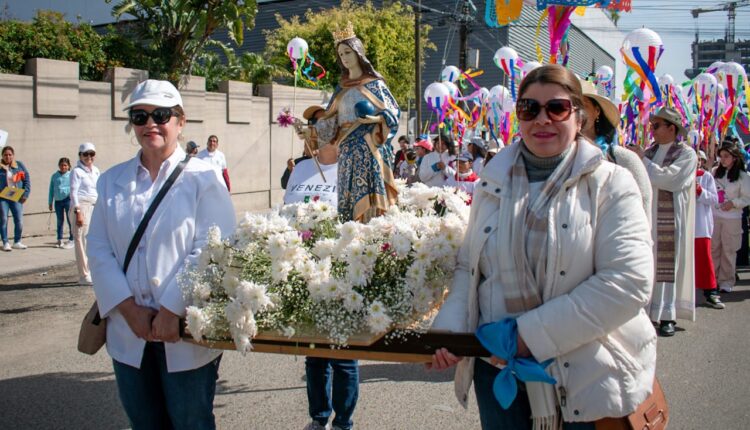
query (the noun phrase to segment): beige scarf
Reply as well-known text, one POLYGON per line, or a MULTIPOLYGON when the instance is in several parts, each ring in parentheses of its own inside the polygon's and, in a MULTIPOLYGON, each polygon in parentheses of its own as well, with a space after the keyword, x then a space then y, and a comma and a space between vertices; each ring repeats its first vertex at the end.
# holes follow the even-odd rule
MULTIPOLYGON (((508 184, 511 188, 511 201, 503 204, 513 204, 513 215, 507 225, 497 227, 510 232, 511 242, 514 258, 510 261, 500 261, 500 270, 506 307, 509 313, 516 314, 525 312, 540 306, 543 302, 556 296, 550 283, 546 282, 548 230, 549 213, 552 201, 559 193, 565 182, 571 175, 578 148, 589 143, 580 140, 573 143, 566 155, 544 184, 536 197, 529 197, 529 184, 526 169, 520 150, 511 171, 508 184)), ((553 385, 542 383, 526 383, 532 415, 533 430, 556 430, 561 428, 562 422, 553 385)))

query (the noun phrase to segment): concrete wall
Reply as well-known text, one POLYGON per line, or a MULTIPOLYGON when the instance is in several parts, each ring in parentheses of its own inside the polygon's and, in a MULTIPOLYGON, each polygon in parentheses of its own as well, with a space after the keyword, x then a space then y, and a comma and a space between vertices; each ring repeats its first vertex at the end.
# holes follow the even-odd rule
MULTIPOLYGON (((107 82, 79 81, 77 63, 34 58, 27 63, 26 75, 0 74, 0 128, 9 132, 8 145, 15 147, 16 159, 23 162, 30 171, 32 192, 24 207, 24 236, 55 233, 55 216, 46 209, 50 176, 56 171, 59 157, 67 157, 76 163, 78 145, 88 140, 97 146, 96 165, 103 171, 134 156, 138 150, 137 142, 128 128, 127 115, 121 110, 134 86, 149 76, 145 71, 120 68, 110 70, 107 82)), ((232 186, 232 196, 237 212, 266 209, 281 202, 283 195, 279 182, 288 158, 302 154, 302 142, 292 135, 292 129, 279 127, 274 120, 283 106, 293 107, 298 117, 306 106, 328 102, 329 94, 315 90, 291 88, 274 84, 259 88, 261 96, 252 96, 252 86, 246 83, 229 81, 222 84, 218 93, 205 91, 205 80, 199 77, 186 77, 180 85, 188 121, 183 133, 185 142, 194 139, 203 149, 210 134, 219 136, 219 149, 226 154, 232 186)))

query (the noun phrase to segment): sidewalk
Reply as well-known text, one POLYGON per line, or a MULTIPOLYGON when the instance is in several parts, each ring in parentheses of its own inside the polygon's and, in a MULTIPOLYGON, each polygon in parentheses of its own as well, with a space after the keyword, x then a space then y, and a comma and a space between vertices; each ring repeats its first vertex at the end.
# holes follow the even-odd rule
POLYGON ((63 249, 55 248, 56 240, 56 236, 54 234, 45 236, 23 237, 23 243, 29 247, 25 250, 13 250, 9 252, 0 251, 0 285, 6 277, 45 271, 50 268, 68 265, 75 265, 75 254, 73 249, 63 249))

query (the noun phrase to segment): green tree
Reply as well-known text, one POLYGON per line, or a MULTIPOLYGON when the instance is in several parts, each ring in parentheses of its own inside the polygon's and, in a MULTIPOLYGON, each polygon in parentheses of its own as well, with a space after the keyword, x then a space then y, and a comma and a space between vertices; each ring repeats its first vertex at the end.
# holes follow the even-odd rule
MULTIPOLYGON (((191 74, 196 61, 203 51, 211 36, 217 29, 227 28, 230 39, 238 45, 242 44, 245 29, 252 29, 257 11, 256 0, 120 0, 114 5, 112 13, 118 19, 126 15, 132 15, 136 20, 133 29, 143 42, 144 54, 153 55, 158 61, 153 62, 149 70, 155 76, 177 82, 182 74, 191 74)), ((108 4, 114 0, 105 0, 108 4)))
POLYGON ((110 65, 104 52, 102 39, 89 24, 81 23, 75 24, 65 21, 63 14, 58 12, 39 10, 30 23, 13 20, 4 21, 0 22, 0 72, 18 74, 23 74, 26 61, 31 58, 43 58, 78 62, 80 78, 86 80, 101 80, 106 69, 110 65))
MULTIPOLYGON (((415 66, 414 61, 414 15, 411 7, 405 6, 398 2, 387 3, 376 9, 370 1, 360 5, 349 0, 342 0, 340 7, 317 12, 306 11, 304 23, 296 16, 287 21, 280 16, 276 16, 279 28, 266 32, 267 43, 265 53, 271 64, 291 70, 291 64, 286 52, 286 45, 293 37, 301 37, 307 41, 310 53, 328 72, 317 86, 323 88, 331 88, 339 82, 340 70, 336 60, 335 48, 331 30, 338 28, 343 29, 349 21, 353 24, 356 34, 364 43, 367 56, 377 71, 383 75, 389 87, 401 106, 406 106, 406 100, 413 95, 415 66)), ((424 25, 421 29, 421 41, 422 59, 427 49, 436 50, 435 45, 429 41, 428 36, 431 26, 424 25)), ((311 86, 302 81, 301 85, 311 86)))
POLYGON ((206 88, 210 91, 215 91, 222 80, 234 80, 252 83, 256 85, 270 83, 273 79, 292 75, 283 68, 269 63, 260 54, 247 52, 237 56, 233 48, 216 41, 211 41, 209 45, 218 47, 222 51, 225 61, 221 61, 221 57, 216 51, 207 51, 202 54, 195 66, 193 74, 197 76, 202 76, 206 78, 206 88))

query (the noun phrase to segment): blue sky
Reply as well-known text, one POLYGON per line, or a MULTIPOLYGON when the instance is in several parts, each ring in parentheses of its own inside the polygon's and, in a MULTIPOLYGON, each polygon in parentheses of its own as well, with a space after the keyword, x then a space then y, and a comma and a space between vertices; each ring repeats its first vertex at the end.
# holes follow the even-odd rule
MULTIPOLYGON (((694 39, 696 25, 699 29, 701 40, 723 38, 727 20, 727 12, 721 11, 701 14, 698 19, 693 19, 689 10, 700 7, 707 8, 724 3, 717 1, 693 0, 633 0, 633 12, 623 14, 618 26, 625 32, 645 26, 659 33, 665 46, 665 52, 657 68, 657 75, 668 73, 674 76, 678 82, 684 80, 683 70, 692 66, 690 45, 694 39)), ((7 10, 11 17, 23 20, 29 20, 37 9, 52 9, 64 12, 69 20, 75 21, 78 15, 83 21, 98 24, 112 21, 111 12, 112 5, 102 0, 0 0, 0 7, 7 5, 7 10)), ((736 34, 738 39, 750 39, 750 6, 737 9, 736 34)), ((423 0, 423 4, 429 5, 429 0, 423 0)))

